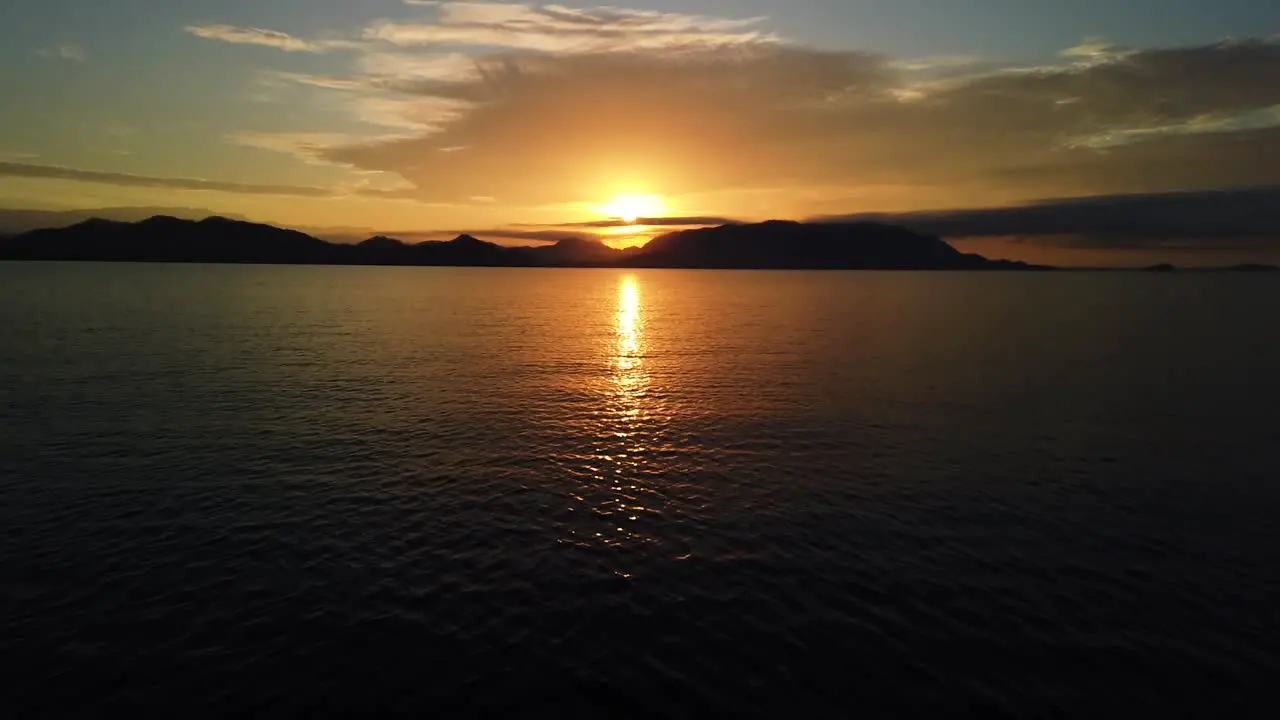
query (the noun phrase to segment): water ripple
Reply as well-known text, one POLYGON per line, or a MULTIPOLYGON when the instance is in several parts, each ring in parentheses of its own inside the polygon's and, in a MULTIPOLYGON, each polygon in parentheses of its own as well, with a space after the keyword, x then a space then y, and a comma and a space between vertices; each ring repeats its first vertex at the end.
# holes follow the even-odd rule
POLYGON ((7 264, 0 267, 0 621, 5 716, 66 716, 199 708, 211 715, 474 714, 846 716, 856 708, 888 714, 1095 715, 1137 710, 1180 715, 1246 715, 1266 705, 1277 673, 1280 437, 1274 432, 1280 343, 1256 344, 1280 298, 1275 285, 1207 277, 1029 276, 130 266, 7 264))

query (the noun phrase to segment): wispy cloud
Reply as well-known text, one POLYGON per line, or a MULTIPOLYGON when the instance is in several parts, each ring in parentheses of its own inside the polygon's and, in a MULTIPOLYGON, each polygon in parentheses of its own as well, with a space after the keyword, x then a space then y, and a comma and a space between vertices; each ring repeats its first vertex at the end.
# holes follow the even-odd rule
POLYGON ((905 225, 919 231, 950 237, 1000 237, 1049 238, 1056 242, 1069 237, 1074 244, 1132 248, 1196 241, 1208 247, 1223 247, 1235 240, 1267 239, 1280 250, 1280 186, 1242 189, 1100 196, 1052 199, 1006 207, 885 214, 816 217, 811 220, 822 222, 878 221, 905 225))
POLYGON ((192 25, 185 28, 186 32, 197 37, 234 44, 264 46, 287 52, 297 52, 318 53, 336 49, 352 48, 356 44, 345 40, 306 39, 275 30, 227 25, 192 25))
POLYGON ((716 225, 735 224, 740 221, 728 218, 712 216, 690 216, 686 217, 664 217, 638 218, 633 221, 628 221, 616 219, 561 224, 557 227, 596 228, 603 229, 609 228, 674 227, 698 227, 716 225))
POLYGON ((374 83, 455 82, 467 82, 475 80, 481 72, 481 60, 474 55, 462 52, 410 51, 370 48, 358 59, 357 72, 374 83))
POLYGON ((80 63, 87 61, 87 53, 81 46, 73 44, 60 44, 50 48, 42 49, 36 52, 39 56, 48 59, 54 59, 80 63))
POLYGON ((407 2, 411 5, 429 5, 438 8, 438 16, 431 22, 380 21, 366 28, 363 37, 402 46, 470 46, 551 52, 598 52, 608 50, 646 50, 717 46, 776 41, 776 35, 757 29, 765 18, 724 19, 681 13, 608 7, 581 9, 555 5, 491 2, 407 2))
POLYGON ((923 72, 946 71, 958 69, 968 69, 988 63, 979 57, 968 55, 950 55, 948 56, 930 56, 890 61, 889 66, 894 69, 909 72, 923 72))
POLYGON ((1121 59, 1135 51, 1131 49, 1122 47, 1104 39, 1095 37, 1087 39, 1083 42, 1065 50, 1060 54, 1066 58, 1070 58, 1081 64, 1092 64, 1112 62, 1121 59))
POLYGON ((1212 113, 1195 117, 1188 120, 1169 123, 1159 123, 1145 126, 1116 128, 1071 140, 1070 144, 1077 147, 1101 150, 1172 136, 1217 133, 1231 133, 1280 127, 1280 104, 1269 107, 1232 114, 1212 113))
POLYGON ((465 101, 435 97, 421 98, 375 95, 359 97, 352 106, 357 118, 369 124, 421 134, 436 133, 449 123, 461 117, 471 107, 465 101))
POLYGON ((263 84, 279 87, 285 83, 296 83, 307 86, 331 90, 362 90, 369 87, 368 81, 362 78, 331 75, 320 75, 294 72, 274 71, 269 71, 263 74, 263 84))
POLYGON ((0 177, 9 177, 39 179, 66 180, 124 186, 251 194, 321 197, 333 195, 330 190, 318 187, 289 185, 257 184, 185 178, 160 177, 70 168, 58 166, 11 162, 0 162, 0 177))
POLYGON ((1023 68, 965 55, 899 59, 853 51, 823 51, 783 41, 758 18, 729 18, 625 8, 572 8, 554 4, 405 0, 421 17, 370 22, 327 41, 266 30, 207 25, 189 29, 202 37, 305 53, 350 48, 349 69, 325 74, 275 73, 275 81, 308 89, 317 109, 342 108, 344 132, 238 136, 246 144, 405 179, 421 201, 467 203, 476 197, 497 197, 513 207, 578 202, 612 176, 629 177, 666 194, 789 192, 798 197, 820 187, 827 198, 803 206, 823 213, 817 202, 924 204, 1012 203, 1044 196, 1280 183, 1280 38, 1257 38, 1175 48, 1125 48, 1094 38, 1067 49, 1051 64, 1023 68), (362 134, 349 131, 351 118, 368 127, 362 134))
POLYGON ((320 158, 326 150, 352 144, 354 140, 350 135, 335 133, 276 132, 272 133, 260 132, 238 131, 227 135, 226 139, 232 143, 237 145, 292 155, 309 163, 316 164, 331 164, 327 161, 320 158))
POLYGON ((578 199, 606 167, 620 168, 669 193, 699 193, 759 187, 893 187, 929 204, 1010 201, 1046 194, 1155 191, 1181 188, 1280 182, 1275 107, 1280 101, 1280 41, 1244 40, 1195 47, 1114 52, 1080 50, 1057 65, 1017 71, 1001 68, 918 87, 886 58, 853 52, 825 52, 789 46, 762 45, 671 54, 636 52, 551 55, 508 54, 484 58, 469 81, 396 86, 401 95, 463 98, 470 106, 437 130, 414 139, 334 150, 330 156, 358 167, 397 172, 431 198, 497 195, 505 202, 532 204, 578 199), (527 179, 530 168, 547 168, 534 183, 527 179), (441 155, 440 149, 462 146, 468 152, 441 155))
POLYGON ((367 25, 359 33, 345 38, 304 38, 277 30, 220 24, 194 25, 184 28, 192 35, 222 42, 270 47, 284 51, 317 53, 337 49, 376 50, 378 46, 416 47, 535 51, 559 53, 646 50, 717 47, 779 41, 775 34, 758 29, 765 18, 724 19, 681 13, 609 7, 578 9, 560 5, 488 2, 404 2, 408 5, 434 8, 435 17, 429 20, 409 21, 380 20, 367 25))
MULTIPOLYGON (((272 83, 290 82, 319 91, 346 92, 340 103, 353 118, 383 131, 350 137, 350 145, 364 146, 402 138, 406 134, 422 137, 443 131, 489 98, 480 90, 514 68, 507 53, 541 52, 549 55, 703 49, 771 43, 778 39, 757 29, 763 18, 725 19, 686 14, 615 8, 576 9, 554 4, 404 1, 406 5, 421 7, 431 17, 415 22, 377 21, 344 37, 306 38, 276 30, 228 25, 198 25, 185 28, 194 36, 235 44, 263 46, 289 52, 321 53, 336 49, 356 50, 352 72, 348 75, 271 72, 265 75, 272 83)), ((283 150, 315 162, 318 157, 313 144, 297 142, 297 134, 283 133, 272 140, 254 132, 246 135, 256 146, 283 150)), ((254 95, 259 102, 270 102, 280 95, 267 89, 254 95)), ((522 59, 520 71, 531 70, 531 58, 522 59)))

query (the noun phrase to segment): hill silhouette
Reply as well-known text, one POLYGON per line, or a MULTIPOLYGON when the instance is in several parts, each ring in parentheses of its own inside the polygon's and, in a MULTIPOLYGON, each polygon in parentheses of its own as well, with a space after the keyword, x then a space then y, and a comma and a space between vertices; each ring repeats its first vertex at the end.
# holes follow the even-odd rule
MULTIPOLYGON (((19 208, 0 208, 0 236, 13 236, 36 230, 65 227, 96 218, 130 223, 142 221, 155 216, 168 216, 191 220, 199 220, 217 214, 208 209, 195 207, 143 207, 119 206, 73 210, 39 210, 19 208)), ((245 218, 230 216, 234 219, 241 220, 245 218)))
POLYGON ((615 264, 625 253, 609 247, 598 241, 580 238, 565 238, 550 246, 524 248, 527 256, 533 265, 540 266, 590 266, 615 264))
POLYGON ((15 259, 167 262, 226 262, 261 263, 276 262, 311 263, 332 261, 335 257, 332 245, 300 232, 218 217, 195 221, 166 216, 157 216, 135 223, 91 219, 68 227, 33 231, 0 243, 0 258, 15 259))
POLYGON ((735 268, 784 269, 916 269, 943 270, 1032 269, 1021 262, 995 261, 958 251, 940 239, 891 225, 875 223, 802 223, 786 221, 728 225, 675 232, 659 236, 641 249, 617 250, 591 240, 572 237, 541 247, 507 247, 462 234, 452 240, 411 243, 380 235, 354 245, 328 242, 297 231, 218 217, 195 221, 158 215, 137 223, 93 219, 65 228, 38 230, 0 241, 0 259, 106 261, 451 266, 735 268))
POLYGON ((634 267, 828 269, 975 269, 1028 268, 1026 264, 989 260, 981 256, 962 253, 935 236, 919 234, 901 227, 871 222, 843 223, 802 223, 790 221, 770 221, 756 224, 730 225, 679 231, 655 238, 637 255, 624 261, 625 265, 634 267))

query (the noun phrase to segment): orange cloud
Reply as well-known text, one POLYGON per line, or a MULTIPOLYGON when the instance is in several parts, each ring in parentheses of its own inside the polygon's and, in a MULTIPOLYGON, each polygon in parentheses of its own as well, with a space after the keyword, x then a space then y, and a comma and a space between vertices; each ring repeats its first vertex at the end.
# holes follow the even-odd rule
POLYGON ((384 82, 384 90, 435 102, 446 97, 467 108, 437 131, 410 138, 331 149, 326 156, 358 167, 398 173, 431 200, 487 194, 515 204, 600 199, 604 187, 618 178, 637 178, 655 193, 702 193, 736 189, 897 187, 923 204, 1000 203, 1058 195, 1280 183, 1275 136, 1280 125, 1280 42, 1257 40, 1178 49, 1133 51, 1045 68, 988 71, 917 87, 885 58, 853 52, 826 52, 766 44, 675 53, 620 52, 561 55, 510 53, 479 59, 469 80, 384 82), (1112 137, 1103 149, 1089 138, 1112 137))

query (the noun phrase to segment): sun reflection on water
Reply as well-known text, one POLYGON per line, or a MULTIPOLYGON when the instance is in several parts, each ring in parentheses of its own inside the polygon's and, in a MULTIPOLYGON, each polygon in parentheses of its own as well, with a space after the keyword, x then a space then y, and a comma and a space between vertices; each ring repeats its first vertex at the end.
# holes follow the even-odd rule
POLYGON ((625 385, 637 378, 628 375, 631 371, 636 370, 642 365, 641 350, 642 338, 640 294, 638 284, 634 276, 625 276, 620 284, 617 317, 617 342, 616 369, 619 374, 619 383, 625 385))
POLYGON ((616 340, 612 370, 612 397, 606 398, 605 431, 617 441, 619 446, 614 457, 615 473, 620 476, 638 469, 647 446, 646 415, 645 408, 649 377, 645 367, 644 321, 639 284, 634 276, 623 276, 619 286, 616 320, 616 340))
MULTIPOLYGON (((584 534, 581 528, 571 529, 572 543, 580 546, 620 548, 653 542, 652 538, 643 530, 646 519, 651 519, 661 512, 666 499, 647 477, 656 471, 649 457, 658 430, 650 402, 650 378, 646 363, 645 315, 640 284, 636 276, 626 275, 618 283, 612 335, 606 355, 608 366, 599 388, 598 405, 589 432, 594 439, 594 450, 583 465, 589 479, 576 497, 580 509, 587 511, 595 527, 584 534)), ((630 568, 621 568, 618 574, 629 578, 630 568)))

